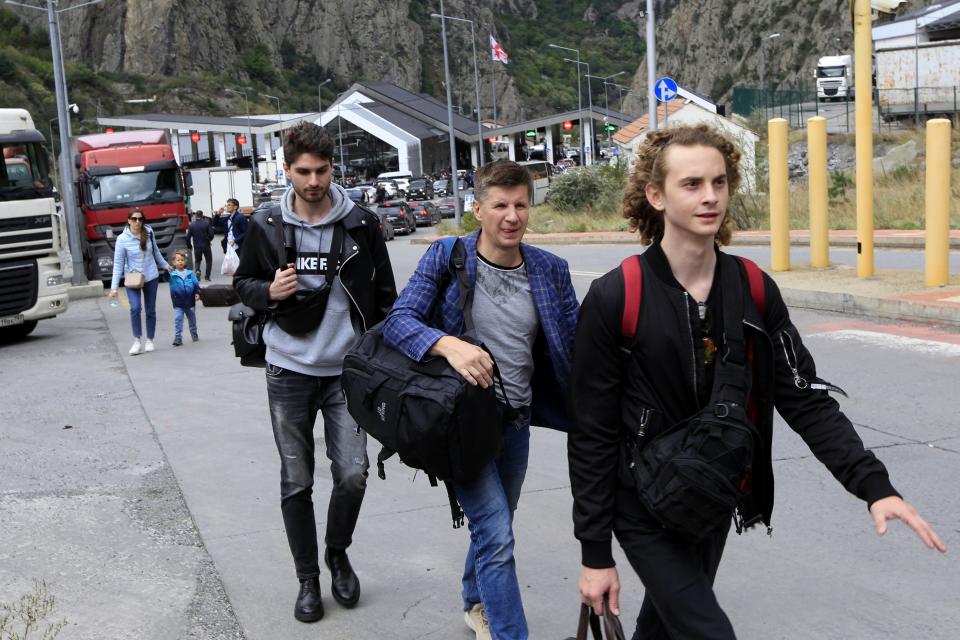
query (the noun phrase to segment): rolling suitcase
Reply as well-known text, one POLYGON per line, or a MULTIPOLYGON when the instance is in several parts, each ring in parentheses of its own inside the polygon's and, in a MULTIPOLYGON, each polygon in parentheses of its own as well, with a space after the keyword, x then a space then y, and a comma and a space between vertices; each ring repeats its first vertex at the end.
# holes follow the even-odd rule
POLYGON ((200 292, 201 301, 205 307, 229 307, 240 302, 239 296, 231 284, 212 284, 203 287, 200 292))

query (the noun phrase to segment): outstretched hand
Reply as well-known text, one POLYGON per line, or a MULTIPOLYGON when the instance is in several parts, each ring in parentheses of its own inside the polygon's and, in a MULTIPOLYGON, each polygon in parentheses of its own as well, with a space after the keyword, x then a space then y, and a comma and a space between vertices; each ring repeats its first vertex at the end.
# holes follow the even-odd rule
POLYGON ((887 529, 887 521, 896 519, 900 520, 913 529, 928 548, 935 549, 941 552, 946 552, 945 546, 931 526, 917 513, 913 507, 897 496, 891 496, 875 501, 870 507, 870 511, 873 518, 876 531, 878 535, 884 535, 887 529))

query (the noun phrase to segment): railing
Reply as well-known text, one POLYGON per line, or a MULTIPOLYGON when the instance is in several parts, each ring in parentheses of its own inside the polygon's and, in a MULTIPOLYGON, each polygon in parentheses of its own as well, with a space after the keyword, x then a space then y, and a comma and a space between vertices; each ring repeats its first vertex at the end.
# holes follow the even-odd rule
POLYGON ((929 119, 936 117, 945 117, 952 118, 956 128, 958 115, 960 115, 960 91, 957 86, 888 88, 877 89, 877 104, 881 117, 887 120, 911 120, 917 126, 929 119))

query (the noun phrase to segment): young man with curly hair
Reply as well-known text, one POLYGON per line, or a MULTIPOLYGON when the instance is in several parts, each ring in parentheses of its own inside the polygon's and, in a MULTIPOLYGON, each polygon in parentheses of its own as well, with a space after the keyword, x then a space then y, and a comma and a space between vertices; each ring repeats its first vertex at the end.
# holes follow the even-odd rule
MULTIPOLYGON (((634 342, 624 347, 622 322, 626 304, 624 265, 595 280, 583 302, 576 337, 571 383, 573 419, 567 444, 574 506, 574 529, 582 549, 581 599, 599 612, 605 597, 617 614, 620 584, 610 547, 614 533, 646 589, 634 639, 689 638, 723 640, 735 638, 733 627, 714 595, 713 584, 730 526, 733 508, 697 533, 695 541, 664 521, 661 505, 640 497, 646 482, 634 456, 669 431, 689 439, 696 415, 726 416, 710 405, 716 376, 726 385, 730 350, 751 353, 738 384, 756 434, 755 445, 744 461, 750 471, 739 486, 738 521, 741 526, 772 522, 773 492, 771 445, 774 408, 850 493, 866 501, 878 534, 884 534, 887 520, 900 519, 913 529, 929 548, 946 550, 934 531, 894 489, 884 466, 863 444, 852 424, 828 393, 831 386, 818 379, 813 359, 804 346, 773 280, 756 270, 765 301, 760 309, 754 300, 747 266, 718 248, 730 242, 729 200, 740 184, 739 151, 723 134, 704 125, 671 127, 650 133, 641 147, 623 201, 623 213, 648 249, 640 256, 641 298, 634 342), (724 315, 743 318, 742 326, 723 331, 724 315), (730 337, 737 332, 743 339, 735 346, 730 337), (729 301, 741 299, 742 312, 729 301)), ((690 493, 675 499, 692 502, 690 493)))

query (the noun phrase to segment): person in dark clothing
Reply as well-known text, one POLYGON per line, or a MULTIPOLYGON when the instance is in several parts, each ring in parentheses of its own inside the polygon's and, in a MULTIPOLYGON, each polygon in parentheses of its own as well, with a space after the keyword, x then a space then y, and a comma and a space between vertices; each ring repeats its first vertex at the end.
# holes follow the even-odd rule
POLYGON ((341 383, 343 357, 364 332, 385 318, 397 296, 392 267, 376 214, 352 202, 342 188, 332 183, 334 144, 324 128, 305 122, 291 129, 284 139, 285 170, 292 182, 278 206, 254 215, 233 282, 243 303, 269 315, 262 334, 266 349, 266 386, 273 430, 280 461, 281 512, 300 587, 293 616, 303 622, 315 622, 325 615, 319 588, 319 555, 315 515, 312 497, 315 465, 315 423, 318 412, 323 418, 322 440, 331 465, 332 490, 327 511, 324 560, 331 573, 331 591, 337 603, 351 608, 360 598, 360 584, 347 556, 365 492, 369 464, 366 451, 366 435, 348 413, 341 383), (284 244, 280 246, 278 226, 282 229, 284 244))
POLYGON ((233 198, 229 198, 224 208, 222 208, 217 212, 222 216, 225 212, 228 216, 226 223, 226 231, 221 243, 224 252, 227 252, 227 245, 234 245, 239 255, 247 230, 248 222, 244 213, 240 210, 239 201, 233 198))
POLYGON ((194 216, 195 220, 190 223, 186 235, 187 246, 192 247, 194 259, 194 271, 199 275, 204 258, 205 261, 204 279, 210 282, 212 266, 212 256, 211 243, 214 237, 214 231, 212 226, 201 211, 195 211, 194 216))
POLYGON ((606 597, 614 613, 619 613, 619 579, 610 548, 614 534, 646 589, 633 639, 689 638, 723 640, 735 638, 732 626, 712 588, 733 516, 739 528, 763 522, 770 530, 773 501, 771 446, 774 408, 847 490, 867 503, 877 534, 884 534, 887 520, 899 519, 911 527, 929 548, 946 551, 936 533, 894 489, 883 464, 863 444, 853 426, 827 391, 837 389, 820 378, 772 278, 761 275, 765 301, 759 309, 750 292, 748 273, 738 260, 718 249, 732 237, 726 207, 740 183, 738 149, 722 134, 705 125, 672 127, 650 133, 638 152, 636 166, 624 195, 623 214, 648 248, 640 258, 642 297, 635 344, 625 351, 621 325, 627 297, 622 266, 595 280, 583 302, 576 335, 571 385, 573 419, 568 444, 575 535, 581 543, 582 569, 579 585, 582 600, 599 612, 606 597), (729 332, 723 331, 724 299, 735 300, 738 294, 728 284, 739 279, 742 293, 742 333, 752 355, 745 370, 746 403, 759 440, 754 447, 736 513, 730 512, 693 542, 656 518, 657 507, 641 501, 637 483, 644 481, 632 456, 669 428, 688 429, 686 419, 699 413, 709 403, 718 361, 730 354, 729 332))
POLYGON ((378 184, 376 188, 375 197, 375 202, 377 205, 381 204, 386 201, 387 197, 386 189, 382 184, 378 184))

